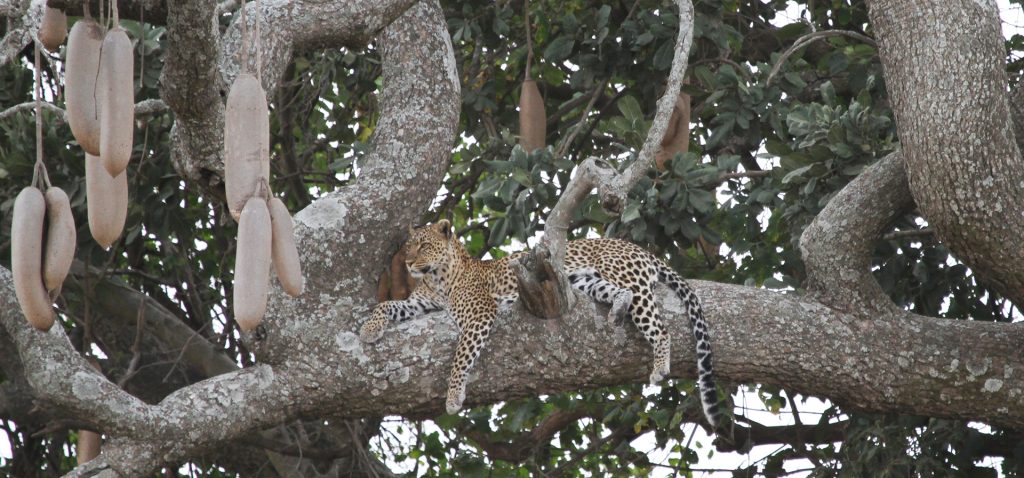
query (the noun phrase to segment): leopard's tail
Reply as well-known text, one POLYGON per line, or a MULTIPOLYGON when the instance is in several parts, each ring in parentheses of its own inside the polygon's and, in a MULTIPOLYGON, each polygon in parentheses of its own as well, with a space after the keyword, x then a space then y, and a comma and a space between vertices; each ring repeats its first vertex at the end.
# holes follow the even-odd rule
POLYGON ((698 379, 697 377, 698 390, 704 414, 719 438, 731 443, 733 439, 733 427, 731 421, 722 411, 719 405, 718 394, 713 375, 713 363, 711 343, 707 322, 704 316, 700 300, 683 278, 665 265, 659 263, 658 279, 674 291, 685 305, 690 321, 695 341, 696 349, 698 379))

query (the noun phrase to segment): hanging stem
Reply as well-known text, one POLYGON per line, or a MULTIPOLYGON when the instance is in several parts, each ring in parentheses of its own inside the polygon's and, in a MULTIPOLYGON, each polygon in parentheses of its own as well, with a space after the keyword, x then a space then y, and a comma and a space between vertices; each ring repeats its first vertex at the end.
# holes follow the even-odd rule
POLYGON ((246 4, 245 0, 242 0, 241 7, 241 31, 240 48, 242 53, 241 60, 242 65, 239 74, 248 72, 248 49, 246 41, 247 39, 247 25, 246 4))
POLYGON ((257 78, 262 85, 261 69, 262 71, 262 45, 260 32, 261 26, 261 0, 255 0, 256 10, 255 27, 256 62, 256 72, 257 78))
POLYGON ((113 20, 113 26, 115 27, 119 25, 119 14, 118 9, 117 0, 110 0, 112 10, 113 20))
POLYGON ((524 80, 531 80, 531 67, 533 59, 533 50, 532 37, 530 25, 529 8, 529 0, 524 0, 524 18, 527 48, 527 55, 524 80))
POLYGON ((145 48, 145 38, 144 15, 144 4, 140 4, 140 19, 139 21, 141 34, 139 40, 140 51, 139 70, 139 75, 140 79, 139 88, 140 94, 144 86, 144 70, 145 48))
POLYGON ((43 160, 42 113, 42 102, 41 98, 42 94, 41 83, 41 64, 39 42, 35 40, 34 45, 35 92, 36 148, 36 160, 33 173, 32 185, 44 191, 51 186, 43 160), (45 184, 45 188, 39 186, 45 184))
POLYGON ((259 181, 256 196, 260 197, 268 202, 271 196, 271 192, 270 187, 266 178, 260 178, 259 181))

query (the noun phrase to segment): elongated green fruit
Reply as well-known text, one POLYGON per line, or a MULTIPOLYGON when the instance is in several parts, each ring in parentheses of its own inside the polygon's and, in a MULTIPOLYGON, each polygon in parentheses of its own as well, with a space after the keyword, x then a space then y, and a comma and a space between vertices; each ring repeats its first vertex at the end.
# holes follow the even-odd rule
POLYGON ((545 147, 546 135, 546 115, 543 101, 535 80, 530 79, 524 81, 521 89, 519 118, 520 126, 520 145, 529 153, 536 149, 545 147))
POLYGON ((96 89, 100 58, 100 54, 104 36, 104 29, 89 16, 79 20, 74 24, 69 35, 66 53, 65 98, 68 120, 74 137, 84 150, 90 154, 99 156, 100 152, 100 115, 96 99, 96 89))
POLYGON ((121 234, 126 220, 128 198, 127 173, 123 172, 116 177, 112 177, 103 166, 100 158, 86 153, 86 186, 88 217, 90 231, 95 240, 105 249, 115 242, 121 234))
POLYGON ((272 226, 266 200, 258 196, 254 196, 247 201, 240 215, 239 222, 236 254, 233 299, 235 319, 243 331, 253 330, 263 318, 266 309, 271 259, 272 226))
POLYGON ((68 36, 67 22, 67 18, 63 11, 53 8, 47 7, 43 16, 41 24, 38 32, 38 36, 43 45, 48 51, 55 52, 68 36))
POLYGON ((301 266, 294 239, 294 226, 292 218, 284 203, 278 198, 274 197, 269 200, 269 209, 272 226, 272 257, 275 272, 285 292, 294 297, 301 295, 304 288, 304 280, 301 270, 301 266))
POLYGON ((227 200, 231 215, 237 220, 247 202, 255 193, 261 179, 269 183, 269 115, 265 93, 258 79, 251 74, 240 74, 231 86, 226 104, 224 141, 225 147, 225 184, 227 200))
POLYGON ((41 277, 41 266, 45 212, 45 200, 42 192, 34 187, 26 187, 19 194, 14 203, 11 234, 12 272, 16 296, 23 313, 30 325, 39 330, 48 331, 54 323, 52 304, 46 290, 41 277))
POLYGON ((134 129, 133 51, 129 37, 121 27, 115 27, 106 34, 102 45, 97 100, 100 111, 100 155, 103 165, 112 177, 116 177, 124 171, 131 157, 134 129))
POLYGON ((45 194, 47 229, 43 260, 43 282, 52 300, 57 296, 66 277, 74 258, 77 239, 76 230, 68 196, 63 190, 57 187, 50 187, 45 194))

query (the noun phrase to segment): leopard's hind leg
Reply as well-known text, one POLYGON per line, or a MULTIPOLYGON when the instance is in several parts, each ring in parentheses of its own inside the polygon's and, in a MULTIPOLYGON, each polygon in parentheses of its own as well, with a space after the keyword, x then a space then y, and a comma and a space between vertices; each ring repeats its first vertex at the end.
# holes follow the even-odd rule
POLYGON ((611 325, 621 325, 629 314, 629 308, 633 295, 629 289, 619 287, 608 281, 594 268, 584 268, 573 271, 569 274, 570 284, 576 289, 586 294, 597 302, 612 305, 606 320, 611 325))
POLYGON ((653 292, 650 283, 645 284, 638 284, 633 286, 633 294, 630 309, 630 314, 634 323, 653 348, 654 359, 652 372, 650 376, 650 384, 657 384, 667 377, 670 371, 670 362, 671 340, 663 322, 657 305, 654 300, 653 292))
POLYGON ((620 323, 629 316, 648 342, 652 345, 654 353, 654 362, 650 380, 652 384, 658 383, 669 374, 670 351, 671 347, 670 337, 666 331, 653 296, 651 277, 637 276, 633 284, 628 288, 617 285, 604 277, 600 272, 593 268, 583 268, 572 271, 568 276, 573 287, 585 293, 595 300, 612 306, 608 319, 610 323, 620 323))

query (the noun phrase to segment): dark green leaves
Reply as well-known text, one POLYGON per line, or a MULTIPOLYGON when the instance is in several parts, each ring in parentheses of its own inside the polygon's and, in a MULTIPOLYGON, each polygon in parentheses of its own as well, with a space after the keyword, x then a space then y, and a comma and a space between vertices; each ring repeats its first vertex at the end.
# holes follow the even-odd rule
POLYGON ((567 59, 572 52, 575 41, 572 37, 565 35, 558 37, 547 46, 544 51, 544 58, 553 62, 559 62, 567 59))

